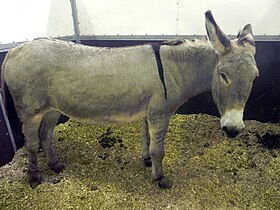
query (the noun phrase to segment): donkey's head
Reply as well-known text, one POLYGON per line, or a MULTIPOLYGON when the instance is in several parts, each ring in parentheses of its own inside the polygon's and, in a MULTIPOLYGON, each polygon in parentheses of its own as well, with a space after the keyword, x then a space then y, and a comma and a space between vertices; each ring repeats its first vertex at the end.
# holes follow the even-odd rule
POLYGON ((258 70, 254 59, 255 51, 255 45, 251 25, 247 24, 239 34, 237 39, 231 41, 222 31, 216 23, 210 11, 206 11, 206 27, 208 36, 212 46, 219 56, 218 62, 213 72, 212 89, 212 95, 221 116, 220 125, 225 134, 229 137, 235 137, 245 126, 243 122, 243 112, 251 91, 253 81, 258 75, 258 70))

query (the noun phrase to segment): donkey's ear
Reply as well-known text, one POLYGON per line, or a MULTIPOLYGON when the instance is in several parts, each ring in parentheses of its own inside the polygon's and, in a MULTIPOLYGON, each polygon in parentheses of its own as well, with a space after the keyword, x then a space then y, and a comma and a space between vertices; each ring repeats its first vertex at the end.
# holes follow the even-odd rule
POLYGON ((247 43, 253 46, 254 48, 255 46, 255 42, 253 37, 252 26, 249 24, 247 24, 239 34, 237 38, 238 38, 238 44, 240 45, 244 45, 244 43, 247 43))
POLYGON ((229 49, 231 48, 231 43, 230 39, 226 36, 216 23, 210 10, 205 13, 206 21, 205 23, 208 36, 213 47, 219 54, 223 53, 229 49))

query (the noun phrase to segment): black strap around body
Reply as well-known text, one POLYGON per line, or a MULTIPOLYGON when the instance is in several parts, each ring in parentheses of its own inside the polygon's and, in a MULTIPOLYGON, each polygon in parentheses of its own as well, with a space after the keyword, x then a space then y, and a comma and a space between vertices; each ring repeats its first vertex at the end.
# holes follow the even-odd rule
POLYGON ((159 75, 161 81, 163 85, 164 90, 164 94, 166 101, 167 99, 167 91, 165 82, 164 77, 163 67, 160 55, 160 48, 161 44, 154 43, 156 44, 152 44, 152 46, 156 59, 159 75))

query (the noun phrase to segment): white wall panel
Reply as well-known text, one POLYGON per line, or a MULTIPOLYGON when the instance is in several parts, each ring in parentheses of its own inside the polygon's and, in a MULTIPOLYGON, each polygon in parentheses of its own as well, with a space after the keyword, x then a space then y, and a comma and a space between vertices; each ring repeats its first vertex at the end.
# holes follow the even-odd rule
MULTIPOLYGON (((177 34, 182 35, 205 34, 204 21, 204 11, 211 9, 216 19, 226 34, 236 34, 246 23, 252 23, 254 34, 261 35, 280 35, 280 0, 76 0, 77 4, 81 35, 128 35, 132 34, 139 35, 159 35, 163 34, 168 35, 173 35, 177 34)), ((0 42, 5 43, 15 41, 22 41, 40 36, 62 36, 74 34, 73 29, 70 0, 0 0, 0 42)))

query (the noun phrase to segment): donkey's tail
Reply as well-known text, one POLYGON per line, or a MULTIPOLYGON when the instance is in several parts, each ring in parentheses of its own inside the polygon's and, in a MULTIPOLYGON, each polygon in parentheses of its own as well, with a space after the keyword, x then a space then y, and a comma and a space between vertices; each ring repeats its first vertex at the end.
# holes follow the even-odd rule
POLYGON ((10 137, 14 152, 15 152, 24 145, 24 135, 22 131, 22 124, 20 120, 16 111, 15 104, 5 80, 4 76, 5 60, 2 66, 1 75, 1 88, 2 98, 0 94, 0 101, 4 117, 10 137))

